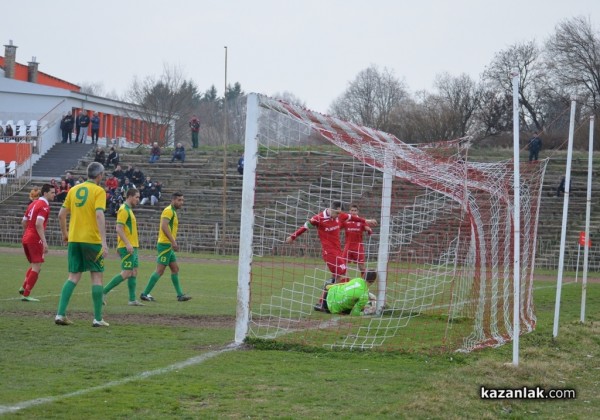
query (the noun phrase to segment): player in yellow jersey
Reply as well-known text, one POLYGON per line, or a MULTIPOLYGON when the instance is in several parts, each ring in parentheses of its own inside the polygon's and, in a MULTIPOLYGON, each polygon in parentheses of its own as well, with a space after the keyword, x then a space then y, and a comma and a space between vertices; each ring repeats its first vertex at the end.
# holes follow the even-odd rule
POLYGON ((102 308, 104 259, 108 251, 106 239, 104 214, 106 202, 106 191, 100 186, 104 173, 104 166, 96 161, 87 166, 88 180, 71 188, 59 212, 59 220, 63 238, 68 245, 68 267, 69 275, 62 289, 55 321, 56 325, 69 325, 73 323, 66 317, 66 310, 70 299, 80 279, 83 272, 90 271, 92 284, 92 297, 94 308, 94 319, 92 323, 92 327, 105 327, 110 325, 102 319, 102 308), (70 218, 67 232, 67 218, 70 214, 70 218))
POLYGON ((128 283, 129 299, 128 305, 132 306, 144 306, 144 304, 136 300, 136 283, 137 269, 139 265, 138 260, 138 253, 139 243, 136 218, 133 209, 140 203, 140 191, 134 188, 130 188, 126 194, 126 199, 117 212, 116 230, 118 238, 117 251, 121 260, 121 267, 122 271, 113 278, 111 280, 104 289, 104 302, 106 305, 106 296, 113 288, 117 286, 127 278, 128 283))
POLYGON ((182 192, 176 192, 172 194, 171 204, 164 209, 161 216, 157 246, 157 266, 156 271, 152 274, 146 287, 139 297, 144 301, 156 301, 150 294, 168 265, 171 271, 171 279, 177 294, 177 300, 181 302, 190 300, 192 298, 183 293, 179 281, 179 267, 176 260, 175 252, 180 250, 176 240, 178 225, 178 217, 176 211, 182 208, 184 200, 182 192))

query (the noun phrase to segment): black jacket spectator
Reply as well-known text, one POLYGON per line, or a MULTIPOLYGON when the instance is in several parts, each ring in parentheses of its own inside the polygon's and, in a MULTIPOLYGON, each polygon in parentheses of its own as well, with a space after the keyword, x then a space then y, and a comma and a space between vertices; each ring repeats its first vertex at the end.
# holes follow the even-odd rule
POLYGON ((94 161, 103 164, 101 165, 105 165, 106 161, 106 156, 104 150, 101 148, 97 148, 94 161))
POLYGON ((114 147, 111 147, 106 161, 106 165, 107 167, 111 165, 113 165, 116 169, 116 167, 119 163, 119 156, 114 147))

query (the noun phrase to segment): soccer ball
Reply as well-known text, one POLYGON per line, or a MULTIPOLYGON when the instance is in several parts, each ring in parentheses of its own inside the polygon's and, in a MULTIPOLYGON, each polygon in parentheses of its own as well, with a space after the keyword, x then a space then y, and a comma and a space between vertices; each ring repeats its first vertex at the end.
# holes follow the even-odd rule
POLYGON ((366 315, 372 315, 376 313, 377 305, 377 301, 376 297, 373 293, 369 293, 369 301, 365 306, 362 312, 366 315))

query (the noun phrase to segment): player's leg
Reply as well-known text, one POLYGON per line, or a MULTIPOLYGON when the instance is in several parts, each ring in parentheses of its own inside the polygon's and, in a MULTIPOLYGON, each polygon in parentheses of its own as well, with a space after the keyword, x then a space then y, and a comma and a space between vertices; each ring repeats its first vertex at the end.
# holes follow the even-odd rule
POLYGON ((131 275, 128 277, 127 282, 129 295, 129 299, 128 304, 131 306, 144 306, 144 304, 136 300, 136 292, 137 274, 139 265, 138 248, 134 248, 134 252, 132 258, 132 262, 131 275))
POLYGON ((92 327, 107 327, 110 325, 103 320, 102 310, 103 308, 103 288, 102 284, 103 280, 103 271, 92 271, 90 272, 92 284, 92 296, 94 312, 94 319, 92 323, 92 327))
POLYGON ((179 276, 179 267, 177 262, 175 252, 173 252, 171 258, 169 266, 171 271, 171 277, 172 283, 175 289, 178 301, 182 302, 187 301, 191 299, 191 297, 184 294, 180 285, 179 276))
POLYGON ((61 291, 55 322, 58 325, 69 325, 73 323, 66 318, 66 310, 73 292, 81 277, 81 275, 85 268, 85 264, 83 262, 83 253, 79 243, 73 242, 68 242, 68 269, 69 273, 68 278, 65 282, 61 291))
POLYGON ((85 271, 90 271, 92 284, 92 297, 94 312, 94 320, 91 326, 98 327, 109 326, 103 319, 102 315, 103 305, 103 285, 104 259, 101 244, 92 244, 86 243, 81 245, 84 250, 85 271))
POLYGON ((314 310, 328 312, 326 300, 327 296, 327 286, 339 282, 348 281, 345 277, 346 269, 346 265, 344 259, 341 254, 326 253, 323 256, 328 268, 332 274, 332 278, 326 281, 321 295, 318 302, 314 307, 314 310))
POLYGON ((123 281, 131 276, 131 271, 133 264, 133 256, 129 253, 125 247, 117 248, 117 251, 120 257, 121 265, 121 272, 114 276, 104 288, 103 290, 104 300, 104 304, 106 304, 106 296, 110 291, 123 282, 123 281))
POLYGON ((173 251, 170 245, 158 243, 157 246, 157 258, 156 260, 157 264, 155 272, 151 275, 146 286, 144 290, 140 295, 140 299, 144 301, 152 301, 156 300, 150 295, 150 293, 160 278, 164 273, 165 270, 168 265, 169 257, 169 253, 173 251))
POLYGON ((23 291, 23 301, 39 301, 36 299, 29 297, 31 292, 37 281, 41 267, 44 261, 44 247, 40 242, 35 244, 24 244, 25 252, 29 262, 30 262, 30 268, 27 272, 25 280, 22 287, 23 291))

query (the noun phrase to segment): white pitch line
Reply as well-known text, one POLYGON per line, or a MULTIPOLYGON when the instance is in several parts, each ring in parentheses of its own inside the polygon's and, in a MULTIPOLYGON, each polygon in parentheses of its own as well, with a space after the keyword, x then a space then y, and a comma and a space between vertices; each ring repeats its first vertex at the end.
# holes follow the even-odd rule
POLYGON ((12 405, 0 406, 0 415, 17 412, 17 411, 48 403, 52 403, 64 399, 78 396, 125 384, 134 381, 148 378, 154 376, 164 374, 198 364, 227 352, 238 349, 240 345, 233 343, 222 349, 206 353, 166 367, 140 373, 139 374, 93 387, 76 391, 61 395, 49 397, 39 398, 27 401, 20 402, 12 405))

